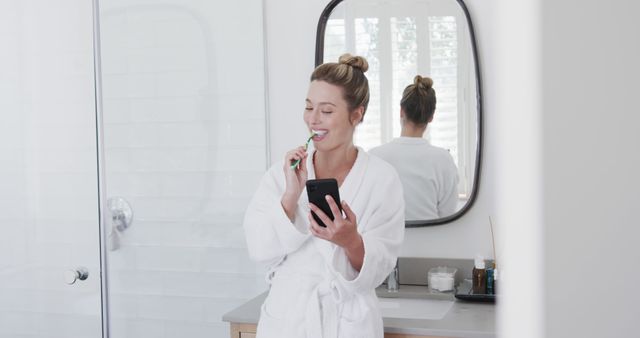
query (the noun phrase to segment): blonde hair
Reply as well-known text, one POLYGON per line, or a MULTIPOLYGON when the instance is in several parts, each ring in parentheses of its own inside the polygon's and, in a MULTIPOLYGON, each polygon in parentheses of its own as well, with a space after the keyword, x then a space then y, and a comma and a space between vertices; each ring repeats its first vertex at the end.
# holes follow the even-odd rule
POLYGON ((324 63, 315 68, 311 76, 310 81, 319 80, 338 86, 342 88, 343 98, 347 103, 350 112, 361 106, 364 108, 363 119, 368 105, 370 96, 369 92, 368 79, 364 74, 368 69, 368 62, 364 57, 358 56, 353 56, 347 53, 340 56, 337 63, 324 63))
POLYGON ((436 106, 436 94, 433 88, 433 80, 428 77, 423 77, 419 75, 416 75, 413 84, 407 86, 404 91, 400 104, 402 109, 404 110, 405 116, 408 120, 418 125, 422 125, 427 124, 434 114, 436 106))

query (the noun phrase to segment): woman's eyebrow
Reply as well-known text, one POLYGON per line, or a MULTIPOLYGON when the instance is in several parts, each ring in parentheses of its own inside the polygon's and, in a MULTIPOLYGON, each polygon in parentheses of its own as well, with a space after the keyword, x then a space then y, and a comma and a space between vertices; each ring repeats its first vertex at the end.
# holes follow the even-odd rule
MULTIPOLYGON (((331 105, 335 107, 336 105, 334 103, 330 102, 319 102, 318 105, 331 105)), ((308 103, 312 103, 309 99, 305 99, 306 102, 308 103)))

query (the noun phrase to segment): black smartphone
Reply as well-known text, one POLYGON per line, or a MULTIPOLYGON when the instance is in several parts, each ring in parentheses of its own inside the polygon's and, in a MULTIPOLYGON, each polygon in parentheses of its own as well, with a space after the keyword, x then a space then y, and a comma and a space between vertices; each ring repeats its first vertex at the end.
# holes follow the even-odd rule
MULTIPOLYGON (((332 220, 334 219, 332 211, 328 203, 325 198, 326 195, 330 195, 336 203, 341 212, 342 212, 341 204, 339 194, 338 185, 336 179, 331 178, 327 179, 317 179, 307 180, 306 185, 308 200, 319 208, 332 220)), ((321 226, 326 227, 326 226, 318 216, 312 211, 312 216, 317 223, 321 226)))

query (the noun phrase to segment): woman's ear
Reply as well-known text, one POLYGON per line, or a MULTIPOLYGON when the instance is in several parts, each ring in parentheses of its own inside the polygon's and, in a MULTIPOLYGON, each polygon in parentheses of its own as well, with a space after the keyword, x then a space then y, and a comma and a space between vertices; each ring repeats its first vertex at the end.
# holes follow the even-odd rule
POLYGON ((364 114, 364 106, 359 106, 361 107, 356 108, 351 114, 350 120, 352 125, 356 125, 361 122, 362 122, 364 114))

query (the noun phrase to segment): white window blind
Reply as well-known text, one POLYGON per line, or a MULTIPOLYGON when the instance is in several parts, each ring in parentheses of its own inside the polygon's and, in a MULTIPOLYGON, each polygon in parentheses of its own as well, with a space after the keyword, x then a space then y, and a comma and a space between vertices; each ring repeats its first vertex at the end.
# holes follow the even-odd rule
POLYGON ((357 128, 354 142, 366 150, 388 142, 393 138, 400 136, 400 102, 404 88, 412 82, 416 74, 432 77, 437 97, 437 102, 434 120, 429 126, 425 136, 432 144, 449 150, 460 172, 461 183, 459 187, 459 194, 468 196, 471 188, 465 179, 469 152, 464 150, 466 138, 458 134, 468 129, 464 115, 466 111, 459 108, 461 84, 458 80, 458 69, 460 65, 458 40, 459 36, 457 17, 444 15, 421 18, 410 16, 400 16, 389 13, 382 8, 371 10, 364 16, 349 18, 349 13, 338 14, 327 22, 324 58, 325 62, 336 62, 341 54, 348 52, 366 57, 370 67, 366 74, 369 80, 371 99, 365 116, 364 123, 357 128))

